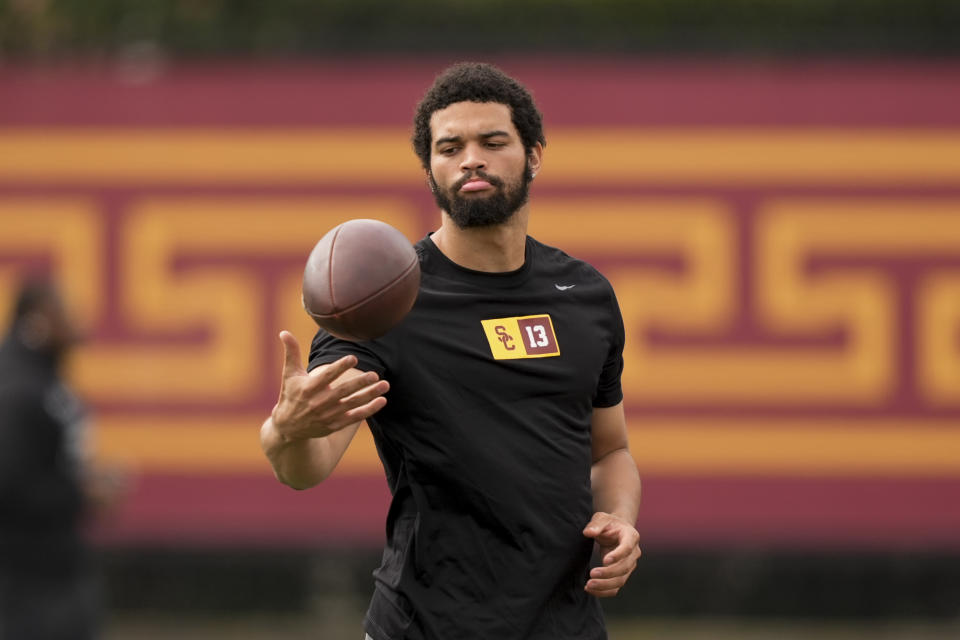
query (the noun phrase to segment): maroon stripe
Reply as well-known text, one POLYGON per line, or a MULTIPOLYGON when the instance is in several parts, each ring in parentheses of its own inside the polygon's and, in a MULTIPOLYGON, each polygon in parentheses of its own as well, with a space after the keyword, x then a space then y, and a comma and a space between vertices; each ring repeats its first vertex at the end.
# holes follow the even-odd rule
MULTIPOLYGON (((669 548, 759 547, 789 549, 862 549, 867 550, 960 549, 960 479, 688 477, 651 476, 644 479, 644 500, 639 525, 648 552, 669 548)), ((267 475, 196 476, 149 476, 141 478, 128 502, 96 528, 99 539, 108 544, 180 544, 230 546, 320 545, 325 544, 376 546, 382 544, 388 497, 385 482, 380 476, 333 477, 318 488, 299 492, 286 488, 267 475)))
MULTIPOLYGON (((754 62, 724 63, 542 58, 496 60, 532 88, 549 127, 580 124, 629 125, 956 126, 960 120, 960 62, 754 62)), ((105 68, 39 69, 8 67, 0 69, 0 125, 219 126, 410 125, 413 106, 447 60, 392 61, 376 59, 330 63, 270 65, 210 64, 161 67, 133 75, 128 69, 105 68)))
POLYGON ((384 539, 384 524, 389 498, 385 480, 376 476, 330 478, 322 485, 307 491, 296 491, 282 485, 269 474, 254 475, 149 475, 139 478, 128 500, 115 511, 97 522, 93 533, 99 541, 109 544, 178 544, 227 546, 307 546, 331 543, 378 547, 384 539))
POLYGON ((787 548, 890 550, 931 549, 960 550, 960 479, 852 478, 786 478, 648 477, 644 484, 644 502, 639 526, 650 547, 703 547, 736 545, 787 548))

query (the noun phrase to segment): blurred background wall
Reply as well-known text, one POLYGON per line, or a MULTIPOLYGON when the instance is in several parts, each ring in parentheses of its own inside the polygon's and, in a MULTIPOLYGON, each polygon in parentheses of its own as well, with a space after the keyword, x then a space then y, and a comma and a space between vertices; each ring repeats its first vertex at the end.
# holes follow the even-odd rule
POLYGON ((453 61, 479 58, 497 63, 531 88, 545 117, 548 143, 543 171, 533 189, 532 235, 597 265, 616 287, 629 333, 624 380, 632 449, 643 475, 645 498, 639 522, 646 556, 622 596, 606 605, 612 618, 732 616, 956 621, 960 612, 960 59, 960 5, 955 2, 496 1, 152 2, 8 0, 0 6, 0 314, 23 273, 46 270, 59 278, 90 340, 72 363, 73 380, 95 410, 99 455, 135 472, 129 499, 92 531, 103 556, 112 615, 257 611, 290 615, 357 606, 356 627, 379 551, 388 495, 371 439, 362 432, 330 481, 299 494, 278 484, 258 448, 258 429, 278 393, 281 327, 309 342, 313 326, 299 306, 299 278, 308 251, 326 230, 345 219, 368 216, 391 222, 415 241, 437 225, 438 215, 408 141, 413 106, 438 71, 453 61))

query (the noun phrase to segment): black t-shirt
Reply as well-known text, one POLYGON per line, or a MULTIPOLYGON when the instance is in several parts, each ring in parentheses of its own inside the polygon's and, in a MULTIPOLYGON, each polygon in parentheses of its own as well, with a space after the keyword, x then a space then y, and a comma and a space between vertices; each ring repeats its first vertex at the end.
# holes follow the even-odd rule
POLYGON ((375 573, 376 589, 364 624, 374 640, 518 639, 597 640, 606 637, 598 600, 584 592, 593 543, 581 533, 592 515, 590 422, 593 408, 613 406, 621 401, 623 324, 612 286, 592 266, 527 237, 525 264, 514 272, 492 274, 465 269, 447 259, 427 236, 416 245, 422 272, 420 292, 412 312, 383 338, 358 344, 339 340, 321 330, 313 341, 310 368, 352 353, 358 357, 359 369, 376 371, 391 384, 386 407, 368 419, 393 497, 387 519, 387 542, 382 565, 375 573))

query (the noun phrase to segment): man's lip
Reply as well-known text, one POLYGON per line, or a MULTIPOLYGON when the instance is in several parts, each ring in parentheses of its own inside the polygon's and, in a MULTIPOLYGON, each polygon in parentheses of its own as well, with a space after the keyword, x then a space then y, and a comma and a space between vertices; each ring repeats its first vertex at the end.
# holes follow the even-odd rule
POLYGON ((460 191, 465 191, 469 192, 482 190, 491 188, 493 186, 488 181, 480 179, 472 179, 461 186, 460 191))

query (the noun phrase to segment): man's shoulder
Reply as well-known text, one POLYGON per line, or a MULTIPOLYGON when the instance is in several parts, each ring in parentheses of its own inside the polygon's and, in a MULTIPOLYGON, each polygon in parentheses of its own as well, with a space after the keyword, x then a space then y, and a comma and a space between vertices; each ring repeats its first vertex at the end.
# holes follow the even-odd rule
POLYGON ((609 281, 595 266, 584 260, 571 255, 557 247, 546 244, 528 236, 528 240, 538 271, 545 275, 559 274, 578 278, 581 283, 598 285, 606 289, 610 287, 609 281))

